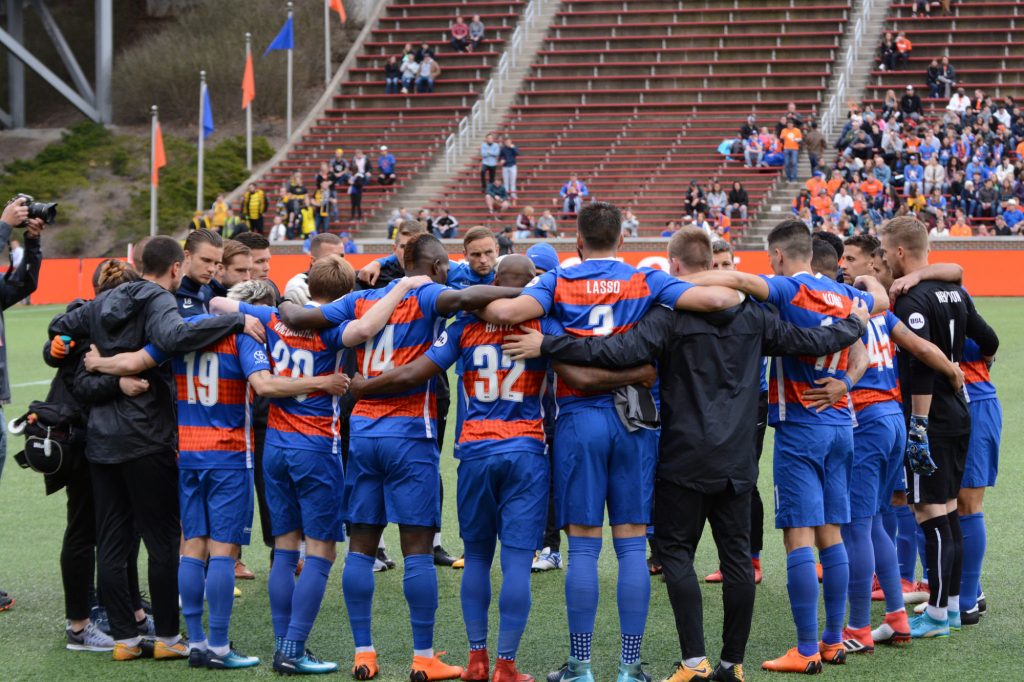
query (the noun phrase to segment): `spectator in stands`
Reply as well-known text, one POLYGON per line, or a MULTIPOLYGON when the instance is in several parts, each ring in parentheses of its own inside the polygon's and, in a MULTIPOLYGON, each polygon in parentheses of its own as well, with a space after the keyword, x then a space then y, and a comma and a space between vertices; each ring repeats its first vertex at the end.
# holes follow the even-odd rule
POLYGON ((329 230, 331 211, 331 204, 335 201, 331 187, 330 181, 325 179, 321 183, 319 188, 314 194, 312 198, 312 205, 314 209, 315 233, 327 233, 329 230))
POLYGON ((995 119, 1006 128, 1011 127, 1012 119, 1010 114, 1007 110, 1005 103, 1000 102, 992 116, 995 119))
POLYGON ((989 236, 1013 236, 1016 234, 1020 234, 1020 224, 1018 224, 1018 228, 1016 232, 1008 226, 1002 215, 998 215, 995 219, 993 228, 990 232, 989 236))
POLYGON ((352 239, 348 233, 344 232, 340 234, 343 244, 344 254, 355 254, 360 253, 360 246, 352 239))
POLYGON ((900 116, 899 101, 895 94, 894 90, 890 89, 886 91, 882 104, 881 120, 888 121, 893 115, 897 118, 900 116))
POLYGON ((725 212, 726 217, 732 218, 734 213, 738 213, 741 219, 746 220, 748 213, 749 198, 747 192, 739 181, 734 181, 728 196, 728 203, 725 212))
POLYGON ((415 60, 416 51, 412 44, 413 43, 406 43, 403 49, 401 57, 403 61, 407 56, 415 60))
POLYGON ((455 52, 469 52, 469 43, 468 38, 469 32, 469 28, 460 14, 456 14, 454 21, 449 27, 450 41, 450 45, 455 52))
POLYGON ((915 18, 922 13, 930 17, 931 4, 931 0, 914 0, 912 12, 911 16, 915 18))
POLYGON ((873 155, 874 144, 872 139, 863 128, 856 131, 853 139, 843 152, 845 156, 860 160, 862 162, 869 160, 873 155))
POLYGON ((924 192, 929 194, 935 189, 943 193, 947 190, 946 173, 945 168, 939 164, 938 155, 933 155, 928 161, 924 171, 924 192))
POLYGON ((709 211, 716 208, 723 213, 728 203, 728 196, 721 186, 719 182, 713 181, 706 197, 706 203, 709 211))
POLYGON ((904 119, 911 119, 915 122, 920 120, 923 114, 923 109, 921 99, 916 93, 913 85, 907 85, 905 92, 900 101, 900 111, 904 119))
POLYGON ((506 136, 500 148, 500 164, 502 168, 502 173, 503 181, 514 203, 517 195, 516 189, 517 173, 517 159, 519 152, 518 147, 516 147, 511 138, 506 136))
POLYGON ((387 146, 382 145, 380 148, 380 155, 377 160, 378 172, 378 182, 382 185, 391 185, 395 183, 396 179, 396 160, 393 154, 390 153, 387 146))
POLYGON ((385 94, 394 94, 398 93, 401 87, 402 75, 401 65, 398 60, 397 56, 392 55, 387 61, 385 65, 385 94))
POLYGON ((880 64, 879 68, 884 71, 892 71, 896 69, 897 61, 897 47, 891 32, 887 31, 884 34, 883 39, 879 48, 879 58, 880 64))
POLYGON ((665 228, 660 235, 662 237, 670 237, 678 231, 679 227, 678 222, 671 220, 665 222, 665 228))
POLYGON ((745 141, 750 138, 751 135, 757 135, 759 131, 756 122, 756 114, 749 114, 745 122, 740 129, 740 139, 745 141))
POLYGON ((693 226, 705 232, 710 238, 712 235, 712 228, 704 212, 698 212, 694 221, 693 222, 693 226))
POLYGON ((228 205, 222 194, 218 194, 212 206, 212 217, 211 221, 213 231, 221 233, 227 218, 228 210, 228 205))
POLYGON ((243 197, 241 208, 242 216, 247 222, 251 231, 263 234, 264 229, 263 220, 263 215, 266 211, 267 205, 265 193, 257 187, 255 183, 250 183, 246 192, 243 197))
POLYGON ((993 217, 999 213, 999 193, 997 188, 995 187, 993 178, 990 177, 985 179, 982 187, 978 192, 978 201, 976 207, 975 217, 993 217))
POLYGON ((832 201, 829 195, 827 187, 823 187, 819 189, 818 194, 811 199, 811 205, 814 218, 814 224, 820 225, 825 217, 831 216, 833 209, 832 201))
POLYGON ((906 36, 905 32, 900 31, 897 36, 895 44, 896 46, 896 59, 895 68, 898 69, 909 60, 912 52, 912 43, 906 36))
POLYGON ((795 122, 792 118, 786 118, 785 127, 779 134, 782 143, 785 160, 785 174, 787 181, 794 182, 798 180, 798 167, 799 151, 803 137, 800 129, 796 127, 795 122))
POLYGON ((624 210, 621 223, 621 233, 623 237, 637 237, 639 224, 631 209, 627 209, 624 210))
POLYGON ((809 190, 806 187, 802 189, 796 198, 792 201, 791 208, 793 214, 798 216, 806 208, 810 208, 811 202, 811 195, 809 190))
POLYGON ((934 217, 945 216, 947 209, 947 201, 940 188, 935 187, 927 196, 925 211, 934 217))
POLYGON ((687 192, 684 205, 684 214, 694 216, 701 212, 706 212, 707 208, 704 193, 697 180, 691 180, 687 192))
POLYGON ((1016 199, 1012 198, 1006 202, 1005 207, 1001 215, 1007 226, 1012 230, 1017 231, 1018 227, 1024 220, 1024 214, 1021 210, 1016 199))
POLYGON ((926 205, 926 201, 917 184, 910 184, 909 189, 906 193, 905 205, 907 206, 908 210, 916 215, 923 211, 926 205))
POLYGON ((423 42, 419 48, 415 52, 414 57, 417 62, 421 63, 425 61, 426 57, 434 57, 435 53, 434 49, 427 42, 423 42))
POLYGON ((816 121, 811 121, 809 130, 804 139, 804 147, 807 153, 810 166, 810 170, 811 174, 818 170, 820 161, 825 151, 826 142, 822 134, 818 129, 818 125, 816 121))
POLYGON ((969 217, 978 217, 978 208, 979 198, 978 189, 972 180, 967 180, 964 184, 964 188, 959 201, 960 205, 969 217))
POLYGON ((945 223, 944 218, 940 216, 936 220, 935 225, 929 232, 929 240, 936 239, 943 239, 951 237, 950 232, 945 223))
POLYGON ((288 225, 289 229, 296 229, 300 210, 304 205, 308 191, 302 181, 301 173, 295 171, 290 180, 287 189, 287 193, 286 208, 288 212, 288 225))
POLYGON ((451 239, 456 237, 459 224, 458 220, 451 214, 449 208, 442 208, 440 217, 434 221, 432 229, 433 234, 440 239, 451 239))
POLYGON ((731 239, 731 218, 727 217, 717 208, 712 208, 709 213, 708 220, 712 232, 719 237, 728 241, 731 239))
POLYGON ((535 227, 534 210, 532 206, 525 206, 516 218, 516 239, 528 239, 534 236, 535 227))
POLYGON ((285 241, 287 237, 287 228, 284 216, 277 214, 274 217, 274 221, 269 234, 269 241, 276 243, 279 242, 285 241))
POLYGON ((372 172, 371 169, 372 165, 370 159, 366 156, 362 150, 357 150, 352 160, 350 167, 352 174, 360 177, 363 182, 370 181, 372 172))
POLYGON ((957 238, 972 237, 973 233, 970 224, 963 211, 958 208, 955 212, 955 217, 954 222, 950 230, 950 235, 957 238))
POLYGON ((418 210, 416 220, 423 225, 428 233, 433 233, 434 220, 428 207, 418 210))
POLYGON ((481 191, 486 193, 488 186, 495 181, 496 171, 501 151, 500 145, 495 140, 493 134, 487 134, 480 148, 481 160, 480 178, 481 184, 481 191))
POLYGON ((420 72, 420 63, 416 60, 412 54, 406 54, 403 58, 400 68, 402 83, 401 94, 407 94, 414 90, 415 84, 420 72))
POLYGON ((513 226, 507 224, 497 236, 496 239, 498 247, 498 255, 501 256, 508 255, 514 253, 514 237, 513 226))
POLYGON ((795 125, 799 128, 802 128, 803 124, 803 116, 798 112, 796 104, 793 101, 787 104, 786 118, 794 121, 795 125))
MULTIPOLYGON (((956 73, 954 68, 951 64, 948 56, 943 56, 941 61, 938 79, 939 83, 943 86, 943 97, 948 98, 952 90, 956 83, 956 73)), ((933 97, 938 96, 933 94, 933 97)))
POLYGON ((484 40, 485 34, 485 25, 482 21, 480 15, 473 15, 472 20, 469 25, 469 39, 471 51, 476 51, 484 40))
POLYGON ((350 220, 363 220, 363 215, 361 205, 363 189, 368 177, 358 173, 353 175, 349 179, 349 186, 347 191, 350 201, 350 220))
POLYGON ((569 180, 562 187, 559 194, 563 201, 563 214, 568 217, 577 213, 581 210, 584 200, 589 194, 589 190, 584 182, 579 179, 577 173, 572 173, 569 180))
POLYGON ((880 154, 876 153, 873 160, 873 166, 871 173, 885 188, 889 187, 892 181, 892 172, 880 154))
POLYGON ((422 93, 433 93, 435 80, 441 75, 441 67, 433 58, 432 54, 426 54, 420 65, 420 72, 417 81, 417 92, 422 93))
POLYGON ((540 238, 558 237, 557 222, 549 209, 546 209, 537 221, 536 230, 536 236, 540 238))
POLYGON ((507 190, 504 186, 501 178, 499 177, 488 185, 485 196, 485 201, 492 218, 509 208, 510 204, 507 190))
POLYGON ((942 89, 942 84, 939 80, 941 71, 938 59, 932 59, 926 71, 926 80, 930 93, 930 97, 934 99, 939 97, 939 94, 942 89))
POLYGON ((744 151, 745 167, 761 167, 764 154, 764 149, 761 143, 759 134, 751 134, 746 139, 744 146, 744 151))
POLYGON ((332 175, 333 175, 337 178, 347 171, 349 165, 348 161, 344 158, 344 150, 341 148, 336 148, 334 156, 329 163, 329 169, 332 175))

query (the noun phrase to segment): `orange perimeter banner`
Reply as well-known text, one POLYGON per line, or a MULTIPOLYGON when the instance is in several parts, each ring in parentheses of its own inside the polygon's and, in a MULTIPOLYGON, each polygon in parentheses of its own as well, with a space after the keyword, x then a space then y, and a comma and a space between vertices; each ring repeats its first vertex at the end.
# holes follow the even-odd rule
MULTIPOLYGON (((974 296, 1024 296, 1024 279, 1014 275, 1024 264, 1024 250, 939 250, 930 252, 932 262, 955 262, 965 268, 965 285, 974 296)), ((86 259, 43 259, 39 288, 31 297, 34 304, 65 304, 76 298, 93 298, 92 278, 93 270, 105 259, 90 258, 86 259)), ((309 256, 302 254, 279 254, 273 256, 271 262, 271 277, 281 290, 292 276, 307 269, 309 264, 309 256)), ((761 251, 737 251, 737 269, 757 275, 770 272, 767 253, 761 251)), ((652 267, 668 270, 668 260, 663 252, 637 251, 623 251, 620 258, 633 265, 652 267)), ((379 258, 381 254, 347 254, 346 259, 357 269, 374 259, 379 258)), ((578 256, 571 252, 561 252, 559 256, 564 267, 579 262, 578 256)), ((453 256, 454 261, 461 258, 453 256)))

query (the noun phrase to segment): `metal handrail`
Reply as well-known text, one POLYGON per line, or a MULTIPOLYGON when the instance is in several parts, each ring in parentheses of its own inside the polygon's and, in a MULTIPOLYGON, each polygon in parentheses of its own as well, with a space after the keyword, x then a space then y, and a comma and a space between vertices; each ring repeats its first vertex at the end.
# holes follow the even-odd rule
POLYGON ((853 37, 845 55, 842 68, 837 80, 836 87, 821 118, 821 133, 827 139, 831 139, 834 128, 838 125, 850 81, 858 59, 868 20, 873 4, 873 0, 863 0, 861 10, 854 27, 853 37))

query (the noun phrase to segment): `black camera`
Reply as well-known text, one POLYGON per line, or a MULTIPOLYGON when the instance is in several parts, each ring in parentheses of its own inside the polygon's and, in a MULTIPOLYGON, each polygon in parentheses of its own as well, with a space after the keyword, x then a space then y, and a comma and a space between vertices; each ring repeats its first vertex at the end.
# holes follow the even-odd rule
MULTIPOLYGON (((25 194, 18 194, 7 203, 22 201, 28 206, 28 219, 41 219, 45 224, 50 225, 54 223, 57 213, 57 208, 58 204, 55 202, 48 203, 40 202, 36 202, 32 196, 25 194)), ((28 221, 26 221, 14 227, 25 227, 28 221)))

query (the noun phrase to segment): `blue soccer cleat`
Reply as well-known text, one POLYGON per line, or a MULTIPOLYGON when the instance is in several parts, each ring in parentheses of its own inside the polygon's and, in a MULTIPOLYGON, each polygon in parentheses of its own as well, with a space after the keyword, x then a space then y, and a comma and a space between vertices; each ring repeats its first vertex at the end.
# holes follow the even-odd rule
POLYGON ((639 662, 632 664, 625 664, 620 661, 616 682, 645 682, 646 678, 645 674, 642 669, 642 664, 639 662))
POLYGON ((273 669, 280 674, 289 675, 322 674, 331 673, 337 671, 339 667, 337 663, 324 661, 318 658, 307 649, 301 657, 294 659, 286 657, 281 651, 274 652, 273 669))
POLYGON ((950 610, 948 613, 948 620, 950 631, 960 631, 962 628, 961 611, 954 611, 950 610))
POLYGON ((565 664, 557 671, 549 674, 547 677, 548 682, 594 682, 590 661, 584 662, 580 661, 570 656, 565 664))
POLYGON ((914 639, 925 638, 942 638, 949 637, 950 632, 949 621, 947 620, 940 621, 933 618, 926 612, 916 616, 910 620, 911 634, 914 639))

